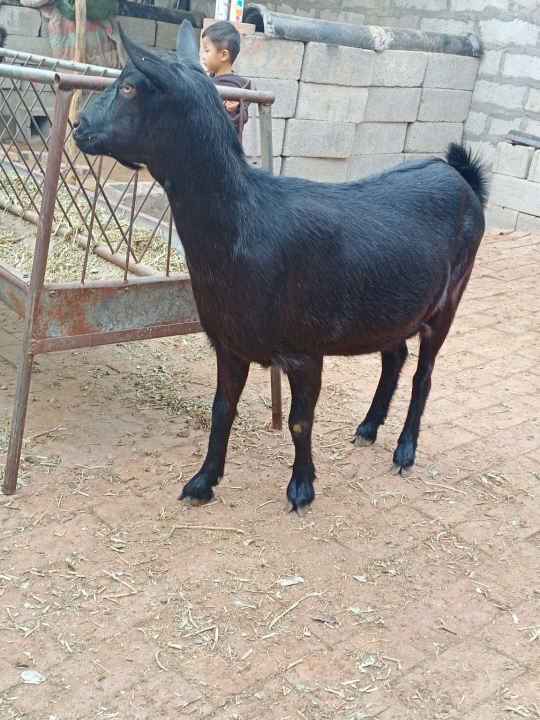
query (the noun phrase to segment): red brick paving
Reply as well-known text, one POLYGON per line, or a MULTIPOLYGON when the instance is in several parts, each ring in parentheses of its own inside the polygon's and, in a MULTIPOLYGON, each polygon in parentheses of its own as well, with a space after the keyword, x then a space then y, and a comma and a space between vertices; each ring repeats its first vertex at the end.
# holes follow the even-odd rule
MULTIPOLYGON (((187 508, 176 503, 177 490, 199 463, 207 439, 195 416, 206 414, 212 396, 213 358, 202 337, 96 349, 39 358, 33 383, 20 490, 16 497, 0 499, 0 720, 142 720, 160 718, 215 718, 221 720, 358 720, 377 717, 386 720, 502 720, 540 718, 540 386, 540 238, 517 233, 486 238, 454 328, 440 356, 423 425, 416 470, 404 479, 389 474, 391 455, 406 411, 415 358, 408 363, 389 419, 374 448, 354 449, 348 441, 374 390, 378 373, 377 358, 328 359, 315 434, 318 499, 301 519, 284 512, 284 496, 293 451, 287 436, 268 432, 268 376, 254 368, 242 403, 240 422, 233 435, 227 476, 218 491, 218 502, 204 508, 187 508), (22 685, 19 674, 24 669, 36 669, 47 678, 41 685, 22 685), (149 395, 149 377, 170 377, 166 392, 149 395), (164 395, 175 391, 182 404, 173 416, 166 411, 164 395), (186 529, 177 525, 235 528, 241 532, 186 529), (283 588, 279 580, 300 575, 304 583, 283 588), (32 440, 32 435, 60 426, 54 433, 32 440), (289 608, 293 609, 272 626, 272 620, 289 608)), ((4 420, 10 417, 20 325, 2 309, 0 403, 4 420)))

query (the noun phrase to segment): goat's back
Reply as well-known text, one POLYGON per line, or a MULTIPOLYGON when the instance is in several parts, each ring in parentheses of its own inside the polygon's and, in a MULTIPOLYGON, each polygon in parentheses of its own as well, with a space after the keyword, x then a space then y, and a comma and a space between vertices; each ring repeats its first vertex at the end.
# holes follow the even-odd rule
POLYGON ((328 184, 293 178, 276 178, 253 170, 249 193, 243 208, 242 231, 234 258, 234 268, 222 278, 221 298, 227 297, 227 324, 217 322, 223 318, 223 304, 208 309, 208 319, 217 337, 226 335, 226 341, 240 352, 264 363, 304 353, 353 354, 377 351, 415 333, 446 290, 455 272, 472 262, 483 232, 483 211, 477 196, 459 173, 442 160, 407 163, 381 175, 354 183, 328 184))

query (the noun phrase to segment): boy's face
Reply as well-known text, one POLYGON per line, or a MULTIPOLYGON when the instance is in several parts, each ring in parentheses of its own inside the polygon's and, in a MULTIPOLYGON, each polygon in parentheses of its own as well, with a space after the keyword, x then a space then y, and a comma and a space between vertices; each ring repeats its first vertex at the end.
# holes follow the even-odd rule
POLYGON ((216 74, 222 69, 230 67, 230 52, 226 49, 218 49, 207 37, 203 37, 201 44, 201 62, 208 72, 216 74))

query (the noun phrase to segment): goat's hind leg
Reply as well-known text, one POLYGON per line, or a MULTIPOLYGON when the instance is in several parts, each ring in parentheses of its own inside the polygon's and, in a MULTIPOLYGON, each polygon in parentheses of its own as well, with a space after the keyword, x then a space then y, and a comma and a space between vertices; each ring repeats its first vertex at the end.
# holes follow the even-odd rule
POLYGON ((295 448, 295 456, 292 476, 287 489, 287 495, 291 510, 297 511, 312 502, 315 496, 313 485, 315 478, 315 470, 312 458, 311 438, 315 407, 320 393, 323 357, 307 358, 302 364, 301 368, 287 370, 291 391, 291 408, 289 418, 289 427, 295 448))
POLYGON ((353 443, 361 446, 373 444, 376 440, 379 427, 385 423, 391 401, 397 387, 400 375, 408 355, 406 342, 404 340, 395 350, 381 352, 382 367, 380 379, 368 413, 356 431, 353 443))
POLYGON ((179 498, 195 504, 204 504, 214 497, 213 488, 223 476, 228 442, 231 428, 236 414, 237 405, 248 376, 250 364, 216 344, 217 366, 217 386, 212 409, 212 419, 208 450, 205 460, 200 470, 185 486, 179 498))
POLYGON ((446 338, 451 326, 455 313, 456 307, 449 301, 436 315, 423 325, 420 331, 420 344, 418 365, 413 380, 412 394, 407 416, 404 426, 399 438, 397 447, 393 455, 394 469, 400 473, 414 464, 422 415, 424 411, 431 387, 431 377, 436 357, 446 338))

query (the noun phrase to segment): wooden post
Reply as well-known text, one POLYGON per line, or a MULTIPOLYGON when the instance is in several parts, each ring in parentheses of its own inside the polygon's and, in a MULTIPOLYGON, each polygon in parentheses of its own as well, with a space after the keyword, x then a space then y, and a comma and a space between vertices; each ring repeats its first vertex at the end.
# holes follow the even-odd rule
MULTIPOLYGON (((73 61, 80 63, 86 63, 86 23, 87 15, 86 0, 75 0, 75 47, 73 61)), ((80 110, 82 91, 78 90, 73 93, 70 107, 69 116, 69 121, 72 126, 77 121, 80 110)), ((76 158, 77 149, 72 136, 69 140, 67 150, 71 158, 76 158)), ((73 182, 74 178, 71 173, 68 177, 68 181, 73 182)))

